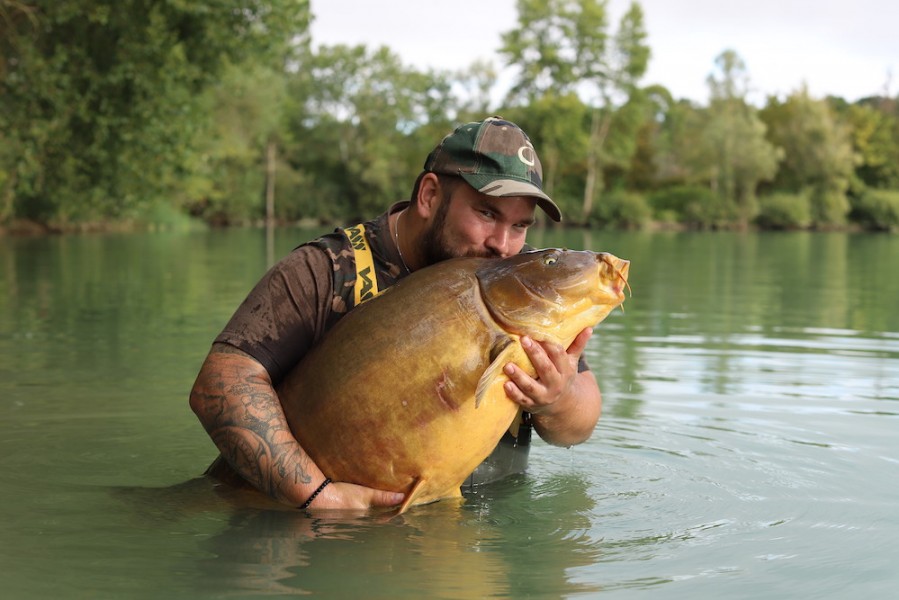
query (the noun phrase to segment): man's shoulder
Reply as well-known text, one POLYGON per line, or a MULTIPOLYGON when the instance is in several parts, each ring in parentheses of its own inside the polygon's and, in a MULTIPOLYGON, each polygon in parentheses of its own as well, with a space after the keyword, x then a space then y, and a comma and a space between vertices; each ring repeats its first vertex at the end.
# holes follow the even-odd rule
POLYGON ((377 247, 383 243, 383 233, 387 228, 387 213, 383 213, 371 219, 354 225, 348 225, 344 227, 339 227, 330 233, 324 234, 299 246, 298 249, 307 246, 312 246, 333 255, 352 254, 353 247, 351 238, 360 227, 365 229, 367 240, 372 246, 377 247))
POLYGON ((293 250, 294 257, 289 260, 313 262, 324 270, 325 265, 335 282, 335 290, 343 290, 347 287, 351 287, 356 275, 357 250, 354 246, 354 240, 358 242, 357 236, 362 235, 364 251, 370 253, 375 269, 378 273, 379 287, 385 289, 396 280, 400 271, 392 254, 392 241, 388 224, 388 211, 370 220, 335 230, 308 241, 293 250))
POLYGON ((333 258, 333 257, 347 252, 352 253, 352 248, 349 239, 343 229, 338 228, 332 232, 320 236, 303 244, 295 249, 295 252, 299 251, 312 252, 322 252, 333 258))
POLYGON ((279 271, 290 272, 298 270, 310 269, 316 271, 326 266, 329 271, 333 256, 341 252, 341 245, 339 240, 330 239, 332 234, 327 235, 304 242, 282 257, 275 263, 271 270, 275 272, 279 271))

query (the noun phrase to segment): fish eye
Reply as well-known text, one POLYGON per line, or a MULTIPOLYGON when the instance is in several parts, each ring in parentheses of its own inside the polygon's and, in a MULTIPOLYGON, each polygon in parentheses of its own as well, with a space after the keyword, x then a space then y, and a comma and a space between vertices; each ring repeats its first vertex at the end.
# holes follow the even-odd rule
POLYGON ((543 261, 545 265, 552 265, 556 263, 558 259, 556 255, 552 254, 550 255, 544 256, 543 261))

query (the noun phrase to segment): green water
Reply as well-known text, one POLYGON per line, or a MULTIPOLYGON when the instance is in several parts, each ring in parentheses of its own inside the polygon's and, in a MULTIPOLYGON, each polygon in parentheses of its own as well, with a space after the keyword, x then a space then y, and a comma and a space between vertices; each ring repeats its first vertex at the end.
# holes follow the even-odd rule
POLYGON ((568 450, 535 443, 527 475, 490 487, 461 505, 444 502, 416 509, 396 520, 344 515, 310 518, 297 513, 237 507, 196 478, 216 453, 187 406, 187 394, 210 342, 268 264, 311 235, 305 231, 241 231, 180 234, 102 235, 0 240, 0 587, 5 598, 259 598, 302 596, 337 598, 698 598, 811 598, 890 597, 899 582, 899 271, 899 236, 839 234, 622 234, 534 231, 531 243, 610 251, 631 261, 632 298, 597 328, 587 354, 605 395, 604 415, 591 441, 568 450))

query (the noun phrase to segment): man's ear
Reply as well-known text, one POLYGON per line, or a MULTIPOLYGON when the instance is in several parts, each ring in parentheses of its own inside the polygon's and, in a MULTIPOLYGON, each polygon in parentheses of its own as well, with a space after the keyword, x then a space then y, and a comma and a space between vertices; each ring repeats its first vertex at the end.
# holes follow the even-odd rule
POLYGON ((426 173, 422 177, 419 187, 415 205, 415 209, 423 219, 427 219, 435 214, 441 198, 441 193, 439 180, 436 174, 432 173, 426 173))

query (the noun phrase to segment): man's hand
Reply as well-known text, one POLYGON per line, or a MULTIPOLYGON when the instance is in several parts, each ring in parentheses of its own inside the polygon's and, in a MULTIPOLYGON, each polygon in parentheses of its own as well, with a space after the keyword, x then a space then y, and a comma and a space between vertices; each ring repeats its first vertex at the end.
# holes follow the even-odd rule
POLYGON ((389 507, 401 504, 405 498, 404 494, 373 489, 349 483, 335 482, 327 486, 322 491, 312 502, 308 508, 313 509, 367 509, 373 507, 389 507))
POLYGON ((601 411, 601 395, 594 376, 590 371, 578 372, 578 361, 592 334, 592 328, 587 328, 578 334, 568 349, 550 342, 538 343, 526 336, 521 337, 521 344, 536 370, 536 376, 532 377, 511 362, 503 368, 510 381, 505 384, 505 390, 508 397, 534 416, 535 428, 544 440, 555 445, 568 446, 586 441, 594 429, 601 411))

